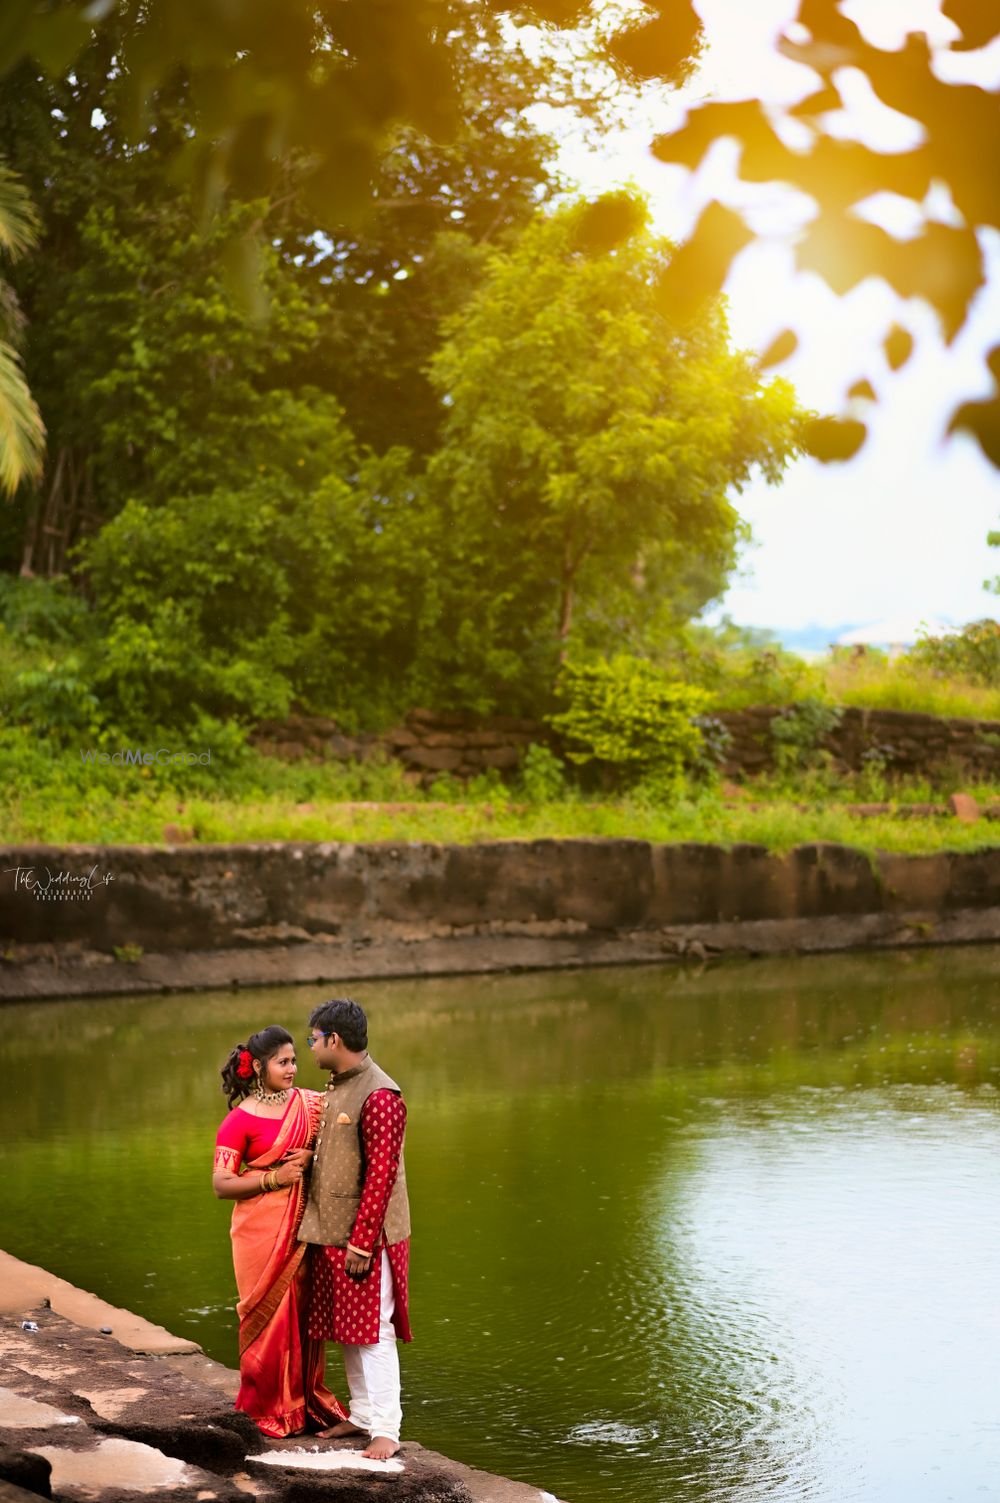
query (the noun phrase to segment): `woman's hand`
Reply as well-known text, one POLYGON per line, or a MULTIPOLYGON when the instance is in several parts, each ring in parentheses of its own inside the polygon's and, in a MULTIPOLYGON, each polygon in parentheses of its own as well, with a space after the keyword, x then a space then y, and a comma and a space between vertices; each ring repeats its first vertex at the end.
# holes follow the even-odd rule
POLYGON ((307 1147, 289 1151, 272 1169, 241 1175, 219 1169, 213 1173, 213 1188, 217 1197, 232 1200, 242 1200, 265 1193, 262 1181, 267 1174, 273 1173, 279 1186, 286 1187, 302 1179, 310 1164, 313 1156, 312 1150, 307 1147))
POLYGON ((286 1186, 301 1180, 310 1163, 312 1156, 312 1151, 305 1148, 292 1151, 284 1157, 276 1167, 275 1176, 279 1185, 286 1186))
POLYGON ((313 1156, 313 1150, 307 1147, 303 1147, 295 1150, 291 1150, 282 1157, 281 1163, 298 1163, 304 1170, 308 1168, 313 1156))

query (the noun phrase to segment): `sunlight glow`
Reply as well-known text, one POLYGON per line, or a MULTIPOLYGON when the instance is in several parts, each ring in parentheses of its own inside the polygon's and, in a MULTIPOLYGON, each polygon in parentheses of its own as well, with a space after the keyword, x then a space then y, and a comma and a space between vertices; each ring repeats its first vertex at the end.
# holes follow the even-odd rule
MULTIPOLYGON (((756 97, 780 110, 816 88, 814 71, 775 52, 775 41, 799 9, 795 0, 694 0, 706 24, 707 47, 700 69, 683 89, 665 97, 650 90, 643 104, 597 152, 567 138, 560 163, 569 178, 588 194, 631 182, 649 195, 654 226, 678 242, 689 234, 703 206, 713 197, 743 211, 755 232, 769 238, 746 249, 733 264, 726 287, 734 340, 745 347, 763 350, 780 331, 793 324, 800 336, 799 350, 778 372, 794 382, 804 403, 819 410, 844 411, 846 389, 858 375, 867 375, 882 399, 863 413, 873 437, 851 465, 824 468, 808 460, 794 465, 779 492, 754 484, 738 502, 761 544, 749 559, 756 578, 737 580, 723 605, 740 621, 770 626, 871 619, 900 611, 965 621, 997 610, 980 585, 998 566, 984 539, 1000 508, 1000 479, 968 439, 945 441, 942 415, 949 396, 978 396, 990 387, 981 361, 1000 321, 1000 236, 986 244, 990 278, 960 339, 945 347, 933 312, 916 301, 904 302, 885 284, 871 279, 840 299, 815 275, 795 272, 793 253, 796 234, 814 211, 809 196, 778 184, 739 184, 737 144, 719 141, 695 174, 657 162, 648 150, 653 135, 674 129, 681 114, 703 101, 756 97), (917 351, 903 371, 891 374, 880 343, 887 321, 897 321, 915 334, 917 351), (930 544, 947 498, 951 498, 943 535, 930 544)), ((935 49, 935 71, 946 80, 1000 84, 1000 42, 976 54, 948 51, 955 29, 934 0, 849 0, 841 7, 874 46, 898 50, 909 32, 924 31, 935 49)), ((923 136, 919 124, 881 104, 863 75, 844 69, 837 78, 846 106, 836 116, 836 134, 892 153, 913 148, 923 136)), ((889 194, 872 195, 864 214, 901 239, 916 233, 925 218, 954 222, 958 217, 946 189, 936 184, 920 207, 889 194)))

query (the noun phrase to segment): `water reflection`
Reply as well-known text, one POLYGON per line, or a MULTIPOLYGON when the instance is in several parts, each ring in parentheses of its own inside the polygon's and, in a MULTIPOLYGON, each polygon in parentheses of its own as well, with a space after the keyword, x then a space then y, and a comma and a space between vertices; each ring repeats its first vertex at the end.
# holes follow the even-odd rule
MULTIPOLYGON (((404 1081, 411 1110, 408 1162, 416 1217, 412 1298, 417 1340, 404 1356, 409 1432, 472 1463, 530 1479, 577 1503, 640 1498, 651 1503, 763 1503, 763 1499, 926 1503, 975 1497, 1000 1475, 997 1417, 1000 1212, 1000 1046, 992 950, 743 963, 696 974, 657 969, 370 984, 353 989, 370 1011, 379 1062, 404 1081)), ((3 1012, 9 1249, 199 1341, 224 1362, 236 1360, 226 1209, 207 1192, 210 1145, 224 1108, 216 1073, 230 1045, 263 1022, 280 1021, 300 1038, 315 988, 9 1006, 3 1012)), ((321 1083, 304 1059, 302 1083, 321 1083)))

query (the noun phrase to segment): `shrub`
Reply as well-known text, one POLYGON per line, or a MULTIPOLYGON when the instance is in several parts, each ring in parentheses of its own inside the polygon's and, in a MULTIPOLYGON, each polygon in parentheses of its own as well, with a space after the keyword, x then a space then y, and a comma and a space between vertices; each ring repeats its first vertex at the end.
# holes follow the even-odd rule
POLYGON ((20 645, 29 647, 43 645, 78 643, 83 637, 92 633, 92 619, 85 601, 75 593, 64 579, 28 579, 0 574, 0 623, 20 645))
POLYGON ((829 760, 829 754, 822 749, 822 742, 838 723, 843 713, 840 708, 815 698, 802 701, 782 711, 771 723, 771 736, 775 746, 775 759, 779 772, 783 774, 799 772, 822 765, 823 760, 829 760))
POLYGON ((696 763, 703 749, 702 733, 693 718, 706 708, 709 697, 704 690, 674 681, 648 660, 621 654, 611 659, 564 665, 556 690, 567 708, 547 719, 566 740, 568 758, 578 764, 596 762, 614 770, 624 784, 656 786, 666 797, 676 791, 686 767, 696 763))
POLYGON ((97 640, 96 624, 84 600, 73 592, 65 580, 24 579, 0 575, 0 723, 7 721, 31 724, 41 731, 75 731, 85 726, 93 728, 100 720, 99 708, 92 682, 97 640))
POLYGON ((192 704, 217 717, 282 718, 293 704, 331 714, 377 717, 388 709, 381 701, 412 653, 413 617, 410 575, 426 567, 400 537, 395 523, 407 512, 406 456, 395 452, 380 459, 349 455, 343 459, 343 473, 330 473, 308 488, 286 474, 264 475, 244 488, 176 496, 158 505, 132 500, 79 550, 104 636, 94 688, 112 719, 126 725, 183 724, 192 704))
POLYGON ((25 668, 15 675, 9 689, 7 712, 12 720, 30 723, 41 729, 62 731, 96 727, 99 719, 98 699, 90 688, 89 678, 81 656, 73 651, 60 657, 45 660, 40 666, 25 668))
POLYGON ((557 801, 566 794, 566 772, 565 765, 549 746, 533 742, 527 749, 521 762, 519 778, 521 790, 530 804, 542 804, 557 801))
POLYGON ((944 676, 962 679, 989 688, 1000 688, 1000 624, 989 617, 965 625, 959 632, 941 636, 924 635, 906 656, 912 663, 928 666, 944 676))

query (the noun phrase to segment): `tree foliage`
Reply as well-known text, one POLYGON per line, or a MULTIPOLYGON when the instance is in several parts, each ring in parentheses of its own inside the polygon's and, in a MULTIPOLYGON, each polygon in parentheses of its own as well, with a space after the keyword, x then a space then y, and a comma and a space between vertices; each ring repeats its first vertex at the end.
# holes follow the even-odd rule
POLYGON ((924 634, 907 654, 908 661, 916 665, 929 667, 943 678, 968 682, 988 688, 1000 687, 1000 623, 991 618, 985 618, 967 624, 958 631, 941 635, 924 634))
MULTIPOLYGON (((547 0, 534 4, 498 4, 475 0, 281 0, 68 0, 44 10, 32 0, 7 0, 0 36, 0 75, 26 65, 55 79, 75 77, 82 56, 97 51, 106 64, 91 74, 90 105, 107 116, 111 102, 121 141, 130 149, 147 146, 163 100, 184 80, 190 126, 169 140, 172 177, 189 185, 203 211, 212 212, 224 195, 247 201, 273 198, 284 188, 291 163, 314 228, 360 222, 384 197, 386 151, 409 133, 462 155, 462 140, 481 123, 480 101, 469 92, 468 41, 475 32, 479 57, 488 71, 498 50, 522 79, 527 65, 502 46, 499 22, 503 16, 571 24, 591 9, 590 4, 547 0)), ((240 280, 248 291, 261 236, 248 235, 233 246, 240 280)), ((536 99, 546 93, 544 70, 537 67, 532 88, 536 99)), ((517 181, 516 152, 508 152, 508 181, 517 181)))
MULTIPOLYGON (((214 715, 278 713, 291 702, 370 720, 415 697, 470 707, 545 708, 559 659, 576 650, 645 649, 722 589, 740 532, 731 497, 758 464, 774 479, 796 446, 800 414, 781 382, 762 387, 754 363, 729 348, 721 305, 710 297, 685 324, 666 313, 661 289, 683 255, 651 236, 628 195, 531 219, 555 187, 551 145, 525 114, 546 91, 570 97, 566 79, 508 47, 501 20, 515 11, 480 0, 271 5, 270 0, 116 0, 43 9, 14 0, 0 41, 0 135, 44 212, 42 253, 16 269, 17 289, 33 329, 29 375, 52 433, 45 481, 13 517, 24 529, 21 567, 50 575, 65 570, 81 537, 83 578, 103 634, 96 680, 102 701, 121 720, 170 720, 197 704, 214 715), (235 275, 269 317, 255 320, 231 294, 235 275)), ((630 76, 683 75, 698 41, 690 25, 649 30, 640 20, 616 54, 630 76)), ((552 3, 517 7, 515 15, 568 26, 593 6, 552 3)))
POLYGON ((320 319, 318 339, 306 363, 306 378, 336 393, 358 440, 378 448, 390 440, 425 454, 435 446, 441 410, 425 371, 439 341, 440 319, 458 309, 478 281, 487 247, 521 225, 562 186, 552 167, 556 142, 530 121, 529 106, 543 100, 568 107, 577 118, 600 109, 592 82, 573 74, 570 61, 533 61, 505 36, 498 14, 469 0, 451 0, 449 30, 449 62, 460 113, 454 133, 438 140, 405 124, 394 130, 372 180, 372 200, 361 222, 317 215, 309 200, 297 193, 275 219, 282 257, 326 316, 320 319))
MULTIPOLYGON (((123 298, 131 337, 113 348, 106 376, 120 429, 106 440, 127 461, 115 508, 78 550, 78 568, 95 616, 89 684, 111 722, 132 727, 183 723, 195 709, 216 717, 281 715, 293 704, 371 725, 421 700, 466 709, 546 709, 560 654, 614 651, 625 640, 649 651, 663 622, 675 622, 721 588, 739 525, 728 494, 759 464, 775 479, 795 444, 797 409, 782 382, 761 387, 751 361, 730 349, 720 306, 697 329, 671 330, 655 307, 655 280, 670 248, 647 232, 632 202, 633 236, 613 251, 593 249, 593 207, 578 204, 539 219, 491 256, 481 289, 452 321, 433 370, 445 413, 436 447, 426 460, 398 446, 377 455, 353 439, 334 396, 311 387, 277 388, 258 330, 236 315, 201 268, 201 300, 194 298, 184 269, 188 255, 211 257, 211 245, 165 240, 157 272, 176 279, 177 325, 167 307, 146 313, 127 275, 109 277, 105 313, 123 298), (197 405, 214 400, 205 373, 214 354, 232 385, 198 427, 197 405)), ((76 304, 67 288, 69 324, 98 296, 96 283, 76 304)), ((108 265, 128 264, 129 246, 110 237, 108 265)), ((84 367, 87 388, 102 378, 84 367)))
MULTIPOLYGON (((37 477, 41 470, 45 426, 27 384, 18 347, 22 319, 16 295, 8 283, 0 279, 0 490, 11 496, 25 479, 37 477)), ((37 218, 29 197, 15 175, 0 161, 0 255, 15 261, 36 244, 37 218)))
POLYGON ((180 174, 198 183, 206 198, 228 183, 240 197, 257 198, 273 189, 289 152, 299 154, 305 165, 311 196, 325 212, 357 208, 367 197, 388 129, 399 119, 436 134, 454 129, 456 111, 446 47, 448 7, 431 0, 351 0, 286 0, 279 6, 260 0, 91 0, 73 0, 42 10, 31 0, 7 0, 0 65, 5 71, 29 58, 54 76, 65 73, 94 37, 111 39, 120 78, 121 120, 126 139, 134 146, 144 140, 160 93, 181 70, 188 76, 198 129, 172 143, 180 174))
MULTIPOLYGON (((816 87, 800 103, 771 108, 752 95, 729 102, 710 101, 691 111, 682 126, 656 140, 654 151, 663 160, 696 170, 717 141, 728 137, 740 144, 740 176, 749 183, 789 184, 810 197, 817 208, 795 248, 799 268, 819 273, 835 292, 844 293, 869 277, 879 277, 904 298, 918 297, 937 311, 945 338, 951 343, 965 326, 973 299, 985 280, 982 236, 1000 227, 1000 183, 994 166, 1000 133, 1000 102, 996 85, 958 81, 938 60, 987 47, 1000 33, 1000 10, 989 0, 945 0, 941 10, 956 28, 949 47, 932 47, 923 31, 912 31, 898 51, 873 44, 837 0, 801 0, 778 42, 779 52, 812 70, 816 87), (862 74, 879 102, 916 123, 922 139, 909 150, 878 149, 860 135, 845 138, 840 111, 853 75, 862 74), (920 220, 919 231, 905 239, 867 218, 870 199, 881 192, 908 202, 920 220), (947 191, 952 211, 942 217, 927 204, 933 186, 947 191)), ((742 216, 716 202, 706 207, 683 253, 663 282, 666 303, 677 312, 721 287, 734 257, 753 237, 742 216)), ((1000 346, 995 346, 988 361, 996 388, 988 398, 962 403, 951 416, 950 428, 972 432, 989 461, 1000 466, 1000 346)), ((865 425, 856 417, 823 423, 808 435, 810 446, 820 459, 844 459, 856 452, 865 438, 865 425)), ((885 349, 890 368, 898 369, 913 348, 897 328, 885 328, 885 349)), ((657 7, 665 13, 690 11, 687 0, 657 7)), ((795 345, 788 330, 784 352, 795 345)), ((857 382, 848 395, 862 392, 857 382)))
POLYGON ((499 681, 515 694, 518 680, 551 677, 573 642, 604 650, 631 637, 647 649, 658 625, 678 622, 721 591, 740 527, 731 497, 758 466, 774 481, 795 449, 798 414, 790 387, 779 381, 762 387, 753 360, 730 348, 723 309, 716 300, 696 323, 680 327, 666 320, 657 302, 657 283, 672 254, 670 245, 644 228, 641 204, 626 196, 599 207, 576 204, 535 221, 511 247, 493 253, 482 286, 447 330, 450 335, 431 367, 446 410, 441 446, 428 466, 428 485, 442 529, 434 550, 441 560, 425 598, 425 629, 435 642, 435 684, 464 682, 464 692, 499 681), (630 237, 608 251, 598 230, 615 215, 633 223, 630 237))
MULTIPOLYGON (((543 92, 570 97, 564 69, 542 82, 543 67, 504 42, 497 19, 481 6, 453 0, 449 33, 450 66, 464 103, 461 129, 443 144, 401 125, 388 142, 373 182, 374 204, 363 224, 319 218, 305 193, 301 165, 290 156, 271 195, 254 201, 229 196, 206 221, 190 184, 176 177, 176 149, 197 130, 199 116, 188 77, 175 72, 152 95, 141 150, 130 146, 126 126, 129 80, 115 65, 117 31, 100 30, 63 76, 51 77, 25 61, 0 80, 0 134, 43 210, 41 253, 16 269, 17 290, 32 327, 27 370, 50 433, 47 471, 35 495, 25 489, 0 522, 0 558, 45 575, 65 570, 72 542, 113 516, 130 496, 148 501, 242 483, 281 451, 287 430, 302 441, 302 423, 287 420, 288 406, 310 389, 337 399, 358 441, 379 451, 403 443, 422 453, 435 447, 441 408, 424 372, 439 339, 439 320, 470 295, 490 240, 523 223, 554 186, 551 140, 525 118, 526 106, 543 92), (262 241, 253 276, 267 320, 248 318, 245 302, 232 296, 231 251, 253 232, 262 241)), ((585 89, 574 102, 589 109, 585 89)))
POLYGON ((132 500, 82 548, 83 566, 103 637, 93 683, 112 720, 132 727, 184 723, 194 706, 214 716, 279 717, 294 703, 352 720, 375 720, 398 709, 408 657, 413 575, 421 565, 414 549, 400 546, 396 517, 413 499, 401 452, 377 460, 359 455, 332 410, 325 415, 338 453, 326 473, 307 484, 293 470, 274 470, 245 487, 171 498, 159 506, 132 500))
MULTIPOLYGON (((31 0, 7 0, 0 40, 0 72, 30 59, 59 77, 95 42, 114 52, 125 140, 143 141, 160 93, 182 72, 190 84, 192 128, 171 143, 178 169, 209 205, 225 190, 249 200, 272 194, 290 158, 297 160, 317 222, 357 219, 370 204, 390 134, 403 125, 437 141, 456 141, 469 114, 450 50, 457 14, 474 10, 566 28, 597 11, 596 0, 532 0, 479 6, 468 0, 363 0, 209 0, 70 0, 42 10, 31 0)), ((739 101, 705 103, 654 146, 661 159, 697 168, 716 141, 731 137, 741 145, 741 174, 750 182, 787 183, 806 191, 818 208, 797 249, 798 262, 842 293, 868 277, 880 277, 904 297, 918 296, 939 312, 946 338, 956 338, 984 276, 981 234, 1000 225, 1000 198, 994 164, 998 127, 997 89, 959 80, 937 66, 937 54, 981 51, 1000 35, 1000 14, 991 0, 944 0, 942 11, 955 28, 950 48, 934 48, 915 30, 898 51, 873 45, 836 0, 801 0, 778 44, 782 53, 812 70, 817 86, 802 102, 769 110, 752 94, 739 101), (861 73, 881 102, 918 123, 922 142, 910 151, 879 150, 861 138, 844 139, 840 119, 845 77, 861 73), (865 203, 878 191, 898 195, 922 213, 922 229, 902 240, 866 218, 865 203), (953 223, 925 211, 930 185, 944 186, 954 209, 953 223)), ((608 44, 607 56, 631 77, 674 85, 688 73, 703 41, 702 23, 691 0, 654 0, 608 44)), ((732 260, 753 236, 741 215, 719 203, 707 206, 691 238, 664 278, 662 293, 673 314, 690 313, 722 286, 732 260)), ((994 393, 958 406, 950 426, 973 433, 990 462, 1000 465, 1000 352, 998 345, 989 357, 994 393)), ((852 417, 842 429, 828 423, 808 435, 815 453, 824 460, 849 457, 864 439, 864 424, 852 417)), ((241 241, 243 285, 253 278, 253 236, 241 241)), ((887 358, 896 365, 892 328, 886 328, 887 358)))

